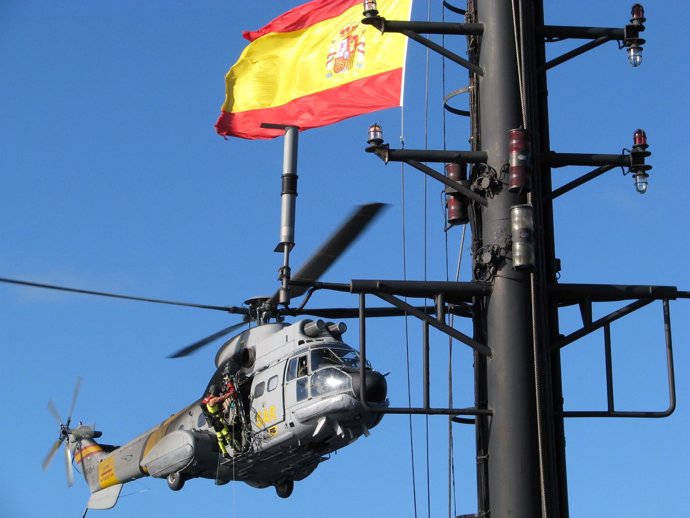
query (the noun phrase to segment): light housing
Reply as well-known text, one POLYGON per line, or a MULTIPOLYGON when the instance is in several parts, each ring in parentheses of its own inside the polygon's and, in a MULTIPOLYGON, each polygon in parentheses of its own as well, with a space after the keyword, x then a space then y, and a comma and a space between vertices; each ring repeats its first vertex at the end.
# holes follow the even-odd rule
POLYGON ((638 193, 644 194, 648 191, 649 177, 648 171, 653 167, 645 163, 645 157, 652 155, 648 150, 647 136, 643 129, 638 129, 634 131, 633 140, 633 145, 630 154, 630 165, 629 170, 633 175, 634 184, 638 193))
POLYGON ((629 63, 634 67, 640 66, 642 62, 642 53, 645 40, 639 37, 640 33, 645 30, 644 22, 646 21, 644 14, 644 9, 641 4, 637 3, 632 6, 630 23, 625 28, 625 35, 624 44, 627 49, 629 63))
POLYGON ((509 150, 509 192, 530 192, 532 188, 531 173, 531 143, 528 131, 523 129, 514 129, 509 131, 509 138, 508 142, 509 150))
POLYGON ((533 207, 529 204, 516 205, 511 207, 511 220, 512 250, 513 268, 517 270, 532 270, 535 266, 534 235, 533 207))
POLYGON ((642 129, 638 129, 634 131, 633 140, 633 147, 643 150, 646 150, 648 147, 646 132, 642 129))
POLYGON ((368 138, 367 143, 372 146, 380 146, 383 142, 383 134, 381 126, 375 123, 369 127, 368 134, 368 138))
POLYGON ((642 170, 643 171, 638 171, 633 174, 634 181, 637 192, 641 194, 645 194, 648 188, 648 180, 649 176, 646 171, 642 170))
POLYGON ((632 6, 631 11, 631 16, 630 23, 634 25, 643 25, 646 20, 645 15, 644 8, 641 4, 637 3, 632 6))
MULTIPOLYGON (((445 186, 447 217, 447 221, 450 226, 467 224, 469 222, 468 205, 467 199, 451 187, 445 186)), ((452 162, 454 163, 446 163, 444 167, 446 177, 466 187, 468 187, 466 164, 452 162)))
POLYGON ((637 44, 632 44, 628 49, 628 60, 632 67, 636 67, 640 66, 642 62, 642 47, 637 44))
POLYGON ((367 18, 374 18, 378 16, 379 12, 377 8, 377 4, 376 0, 364 0, 363 5, 363 16, 367 18))

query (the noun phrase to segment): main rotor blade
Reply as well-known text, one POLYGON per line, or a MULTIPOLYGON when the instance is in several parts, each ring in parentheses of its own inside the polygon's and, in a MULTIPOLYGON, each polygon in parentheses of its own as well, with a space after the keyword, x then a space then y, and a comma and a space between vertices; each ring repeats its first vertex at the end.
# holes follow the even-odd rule
MULTIPOLYGON (((373 203, 358 207, 355 211, 327 241, 321 246, 292 278, 294 280, 312 282, 320 278, 349 246, 357 239, 386 205, 382 203, 373 203)), ((308 290, 308 286, 294 286, 290 288, 292 297, 300 296, 308 290)), ((270 300, 270 304, 276 304, 279 298, 279 291, 277 291, 270 300)))
POLYGON ((59 438, 53 445, 49 451, 42 463, 42 470, 46 470, 63 441, 63 438, 59 438))
POLYGON ((135 296, 114 293, 89 290, 34 282, 0 277, 0 282, 24 286, 82 294, 92 295, 112 298, 162 304, 213 310, 235 313, 246 314, 246 308, 200 304, 168 300, 135 296))
POLYGON ((199 349, 245 325, 245 322, 241 322, 224 329, 202 339, 197 341, 190 345, 180 350, 167 357, 170 358, 180 358, 191 354, 195 352, 199 349))
POLYGON ((73 396, 70 407, 66 423, 66 427, 69 428, 71 421, 72 416, 78 395, 80 387, 82 380, 81 376, 77 376, 73 396))

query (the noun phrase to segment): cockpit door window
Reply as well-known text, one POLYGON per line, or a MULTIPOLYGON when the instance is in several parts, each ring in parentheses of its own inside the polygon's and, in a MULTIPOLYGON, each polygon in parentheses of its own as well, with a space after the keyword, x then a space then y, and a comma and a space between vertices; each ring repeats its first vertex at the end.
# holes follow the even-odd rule
POLYGON ((296 402, 304 400, 308 398, 309 355, 305 353, 290 359, 287 366, 285 378, 287 386, 286 387, 286 391, 290 391, 294 390, 293 394, 296 402), (292 382, 294 382, 294 388, 292 388, 292 382))

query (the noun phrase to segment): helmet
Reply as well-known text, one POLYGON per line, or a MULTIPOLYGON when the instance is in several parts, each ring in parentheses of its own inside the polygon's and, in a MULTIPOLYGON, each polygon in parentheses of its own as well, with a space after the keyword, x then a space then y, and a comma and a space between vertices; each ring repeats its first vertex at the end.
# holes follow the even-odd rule
POLYGON ((215 396, 218 394, 218 390, 215 384, 211 384, 209 387, 207 392, 215 396))

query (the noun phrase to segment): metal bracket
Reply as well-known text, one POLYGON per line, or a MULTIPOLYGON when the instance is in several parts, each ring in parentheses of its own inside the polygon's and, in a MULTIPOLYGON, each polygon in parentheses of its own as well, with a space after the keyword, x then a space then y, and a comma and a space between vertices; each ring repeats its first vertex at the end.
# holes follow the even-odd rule
POLYGON ((390 32, 401 33, 474 73, 480 76, 484 75, 484 70, 480 67, 430 40, 419 33, 432 34, 483 35, 483 25, 474 23, 419 22, 411 21, 391 21, 379 16, 370 16, 363 19, 362 23, 377 28, 381 33, 390 32))
MULTIPOLYGON (((553 345, 554 348, 561 348, 594 331, 603 328, 605 353, 607 398, 607 411, 563 411, 563 417, 617 417, 640 418, 659 418, 666 417, 672 414, 676 407, 676 397, 675 378, 672 347, 672 339, 669 304, 669 299, 662 299, 663 307, 666 359, 667 363, 667 377, 669 392, 669 406, 663 411, 620 411, 615 409, 614 396, 610 325, 616 320, 654 302, 654 299, 642 299, 611 313, 593 322, 587 322, 586 316, 587 312, 583 313, 584 326, 579 330, 566 337, 562 338, 553 345)), ((585 304, 589 303, 591 306, 591 301, 586 301, 585 304)))
MULTIPOLYGON (((360 392, 360 401, 364 408, 382 414, 408 414, 464 416, 493 416, 493 411, 486 408, 469 407, 465 408, 435 408, 430 406, 428 392, 429 381, 428 360, 424 364, 424 377, 423 384, 424 390, 423 399, 424 406, 415 408, 397 407, 382 408, 378 407, 371 407, 366 400, 366 340, 365 293, 359 293, 360 305, 360 316, 359 320, 360 326, 359 336, 360 342, 360 377, 362 386, 360 392)), ((429 324, 466 343, 470 341, 475 344, 470 346, 481 354, 491 355, 490 348, 435 320, 402 301, 384 293, 376 293, 377 296, 421 319, 424 323, 426 332, 429 324), (461 338, 455 335, 461 335, 461 338)), ((428 351, 429 345, 428 340, 424 340, 424 349, 423 354, 424 358, 428 358, 428 351)), ((436 301, 442 304, 442 295, 436 301)))

